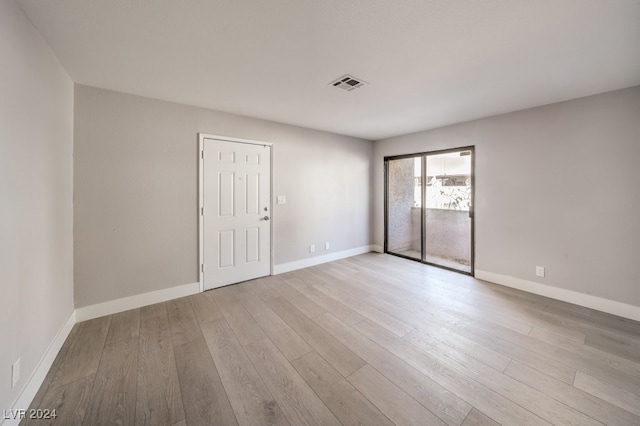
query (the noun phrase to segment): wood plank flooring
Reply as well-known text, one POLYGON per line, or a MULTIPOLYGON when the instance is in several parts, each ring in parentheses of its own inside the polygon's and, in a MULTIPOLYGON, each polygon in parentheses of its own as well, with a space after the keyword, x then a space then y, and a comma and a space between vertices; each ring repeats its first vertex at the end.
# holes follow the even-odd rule
POLYGON ((276 276, 268 277, 76 324, 69 336, 30 408, 57 409, 57 421, 26 420, 21 424, 98 425, 106 424, 141 425, 339 425, 551 425, 640 425, 640 323, 477 280, 473 278, 388 255, 370 253, 276 276))

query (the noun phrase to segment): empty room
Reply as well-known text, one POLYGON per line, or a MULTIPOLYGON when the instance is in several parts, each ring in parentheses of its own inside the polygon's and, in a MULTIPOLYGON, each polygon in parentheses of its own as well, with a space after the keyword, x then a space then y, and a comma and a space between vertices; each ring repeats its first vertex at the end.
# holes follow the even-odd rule
POLYGON ((640 0, 351 0, 193 1, 153 0, 0 0, 0 425, 341 425, 640 425, 640 0))

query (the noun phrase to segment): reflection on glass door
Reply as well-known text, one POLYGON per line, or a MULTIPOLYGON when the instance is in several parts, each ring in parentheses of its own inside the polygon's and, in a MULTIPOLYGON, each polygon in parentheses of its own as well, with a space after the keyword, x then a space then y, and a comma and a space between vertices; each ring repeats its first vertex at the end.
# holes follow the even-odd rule
POLYGON ((385 251, 394 254, 466 273, 473 274, 473 147, 397 157, 385 158, 386 182, 385 241, 385 251))

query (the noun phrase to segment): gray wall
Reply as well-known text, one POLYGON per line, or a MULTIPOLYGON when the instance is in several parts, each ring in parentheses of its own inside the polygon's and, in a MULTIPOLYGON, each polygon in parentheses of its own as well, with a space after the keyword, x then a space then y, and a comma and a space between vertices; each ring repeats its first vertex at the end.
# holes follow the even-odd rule
POLYGON ((383 157, 387 156, 472 145, 476 147, 476 269, 546 284, 625 303, 640 306, 640 269, 637 264, 640 253, 640 111, 640 86, 628 89, 498 116, 376 142, 374 150, 374 244, 383 244, 383 157), (535 265, 546 266, 547 278, 536 278, 535 265))
POLYGON ((0 148, 0 408, 9 410, 46 351, 73 311, 72 202, 73 90, 72 81, 14 1, 0 1, 0 148), (21 378, 16 387, 11 388, 11 364, 21 357, 21 378))
POLYGON ((198 246, 197 185, 198 179, 197 132, 273 142, 273 195, 287 195, 287 205, 274 205, 274 263, 278 265, 307 258, 368 245, 371 239, 370 215, 373 142, 343 136, 83 86, 75 85, 75 142, 74 151, 75 217, 75 304, 79 307, 198 281, 198 246), (316 254, 308 254, 308 245, 316 244, 316 254), (326 241, 332 243, 329 251, 323 250, 326 241))

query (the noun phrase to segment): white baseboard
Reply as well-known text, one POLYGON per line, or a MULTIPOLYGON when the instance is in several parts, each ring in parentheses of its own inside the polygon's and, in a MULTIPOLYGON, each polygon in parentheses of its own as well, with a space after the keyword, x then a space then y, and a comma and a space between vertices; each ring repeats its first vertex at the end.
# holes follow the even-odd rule
POLYGON ((301 260, 273 266, 273 274, 276 275, 295 270, 313 266, 333 261, 342 259, 353 256, 370 252, 373 250, 372 246, 368 245, 338 252, 330 253, 325 255, 317 256, 301 260))
MULTIPOLYGON (((56 357, 76 322, 76 312, 74 310, 65 323, 56 335, 40 360, 34 371, 26 382, 18 397, 12 406, 12 413, 18 413, 18 410, 26 410, 30 405, 48 373, 56 357)), ((21 422, 19 418, 8 418, 1 422, 3 426, 17 425, 21 422)))
POLYGON ((78 322, 113 314, 145 306, 195 294, 200 292, 200 284, 196 282, 137 295, 109 301, 93 305, 82 307, 76 309, 76 318, 78 322))
POLYGON ((637 321, 640 321, 640 307, 631 305, 565 289, 535 282, 476 269, 475 272, 475 278, 528 292, 585 307, 637 321))

